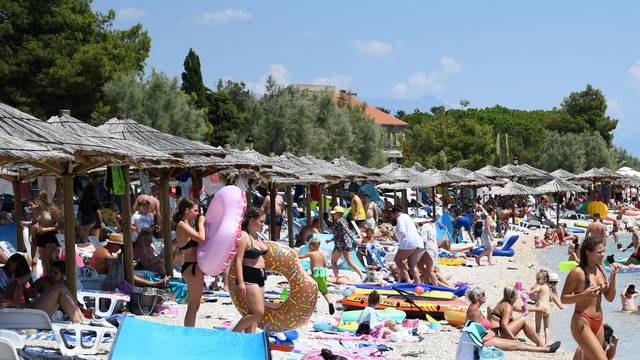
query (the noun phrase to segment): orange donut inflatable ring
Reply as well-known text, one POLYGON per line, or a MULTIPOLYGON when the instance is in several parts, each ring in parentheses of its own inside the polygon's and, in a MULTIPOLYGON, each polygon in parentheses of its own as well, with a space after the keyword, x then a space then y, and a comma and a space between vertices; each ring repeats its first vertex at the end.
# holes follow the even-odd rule
MULTIPOLYGON (((269 242, 268 247, 268 252, 264 255, 265 269, 275 271, 285 276, 289 283, 290 289, 288 299, 281 305, 266 306, 264 315, 257 325, 262 329, 274 332, 283 332, 300 327, 309 320, 315 309, 318 291, 316 282, 309 276, 299 263, 297 253, 288 247, 269 242)), ((241 294, 236 282, 237 276, 235 261, 232 261, 229 273, 229 291, 232 301, 239 312, 244 315, 249 312, 244 298, 241 294)))

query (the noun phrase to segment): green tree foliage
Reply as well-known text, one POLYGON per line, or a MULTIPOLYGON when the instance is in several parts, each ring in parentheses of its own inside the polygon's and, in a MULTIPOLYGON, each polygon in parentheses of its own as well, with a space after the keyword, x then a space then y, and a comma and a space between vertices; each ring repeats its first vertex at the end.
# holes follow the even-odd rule
POLYGON ((457 166, 474 169, 493 163, 495 159, 495 140, 494 131, 491 125, 478 121, 472 118, 462 118, 450 115, 451 110, 447 112, 438 108, 433 111, 434 115, 426 113, 416 113, 408 115, 403 119, 411 124, 405 132, 405 136, 402 142, 405 164, 411 164, 415 161, 442 169, 447 169, 457 166))
POLYGON ((178 78, 169 78, 164 74, 153 70, 149 78, 141 80, 133 75, 120 77, 108 83, 103 89, 105 99, 100 112, 93 115, 97 122, 103 122, 114 116, 121 114, 136 121, 164 132, 183 137, 198 140, 206 139, 208 130, 205 114, 202 110, 196 108, 188 95, 181 91, 178 78))
POLYGON ((228 144, 236 148, 240 148, 244 147, 247 136, 253 132, 254 122, 251 115, 256 111, 257 101, 251 92, 247 90, 245 84, 241 82, 225 81, 219 80, 216 91, 207 91, 207 114, 208 120, 213 129, 209 141, 211 144, 221 146, 228 144))
POLYGON ((337 106, 332 93, 296 89, 292 87, 282 88, 273 81, 267 88, 266 94, 261 98, 252 118, 256 120, 253 134, 256 150, 266 154, 273 153, 278 154, 287 151, 300 156, 308 154, 329 160, 343 155, 363 165, 380 166, 384 164, 384 156, 382 152, 382 130, 364 112, 362 107, 352 106, 346 102, 336 101, 343 106, 337 106))
POLYGON ((140 24, 124 30, 113 30, 112 25, 115 15, 114 10, 104 14, 92 12, 90 0, 76 0, 42 1, 36 0, 4 0, 0 6, 0 99, 43 119, 55 113, 61 108, 69 108, 80 118, 89 118, 102 94, 102 87, 117 75, 135 72, 141 73, 150 48, 151 40, 140 24))
POLYGON ((636 170, 640 170, 640 160, 631 155, 628 151, 622 148, 616 147, 611 148, 613 160, 613 169, 617 169, 621 167, 626 167, 624 166, 630 167, 636 170))
MULTIPOLYGON (((613 138, 613 131, 617 127, 618 120, 606 116, 607 103, 605 97, 601 91, 588 84, 585 90, 571 93, 568 97, 564 99, 561 105, 561 109, 569 115, 578 126, 582 128, 582 131, 597 131, 606 142, 610 146, 613 138)), ((551 130, 561 131, 561 128, 555 128, 565 126, 560 122, 553 122, 548 125, 551 130)))
POLYGON ((204 84, 202 76, 199 56, 195 52, 192 48, 184 59, 184 70, 181 76, 182 80, 181 89, 186 93, 192 96, 197 106, 202 109, 207 108, 207 90, 204 84))
POLYGON ((606 167, 610 168, 615 167, 613 152, 607 145, 605 140, 596 132, 590 132, 562 134, 551 130, 547 135, 540 149, 540 159, 539 164, 544 170, 551 171, 561 168, 574 173, 579 173, 594 168, 606 167))

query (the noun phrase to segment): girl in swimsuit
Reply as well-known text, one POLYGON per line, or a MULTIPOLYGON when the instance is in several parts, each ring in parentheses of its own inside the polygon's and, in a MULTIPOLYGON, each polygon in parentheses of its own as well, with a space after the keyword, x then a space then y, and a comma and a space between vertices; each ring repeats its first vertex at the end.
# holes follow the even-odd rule
POLYGON ((177 211, 173 216, 173 220, 176 225, 176 245, 181 251, 184 258, 184 262, 182 266, 182 275, 188 286, 188 306, 184 321, 184 326, 193 327, 195 326, 196 315, 200 305, 204 284, 204 275, 197 265, 197 245, 205 241, 204 216, 199 215, 197 204, 192 200, 184 198, 179 203, 177 211), (190 225, 197 218, 197 225, 195 229, 190 225))
POLYGON ((43 273, 48 275, 49 269, 49 264, 54 261, 60 246, 56 237, 58 231, 58 227, 61 223, 60 218, 60 211, 49 199, 46 193, 41 190, 33 200, 35 206, 31 228, 33 234, 32 250, 33 260, 35 264, 40 257, 42 261, 43 273))
POLYGON ((610 264, 611 274, 608 282, 606 278, 602 264, 605 254, 604 239, 590 236, 585 238, 580 248, 580 257, 581 261, 578 266, 569 273, 562 292, 561 301, 565 304, 575 304, 575 310, 571 322, 571 332, 578 345, 573 359, 594 359, 603 360, 607 359, 604 347, 603 313, 601 306, 601 301, 603 293, 606 300, 612 302, 616 295, 615 283, 618 264, 610 264))
POLYGON ((264 225, 265 221, 265 216, 262 210, 258 208, 251 208, 247 210, 242 226, 242 232, 239 241, 235 258, 235 263, 237 274, 238 287, 243 297, 245 297, 249 312, 243 316, 233 329, 234 332, 238 332, 255 333, 258 321, 263 317, 265 309, 264 296, 264 286, 267 276, 264 269, 265 265, 264 256, 268 250, 267 245, 259 238, 258 234, 264 225))
MULTIPOLYGON (((499 337, 511 340, 515 340, 519 332, 523 331, 528 338, 540 347, 544 347, 545 345, 541 338, 536 334, 533 326, 529 323, 528 318, 524 316, 517 318, 513 318, 513 311, 523 311, 522 307, 514 304, 518 297, 518 293, 514 288, 506 287, 503 291, 503 298, 489 314, 492 331, 499 337)), ((546 308, 529 307, 529 310, 535 312, 546 312, 546 308)))

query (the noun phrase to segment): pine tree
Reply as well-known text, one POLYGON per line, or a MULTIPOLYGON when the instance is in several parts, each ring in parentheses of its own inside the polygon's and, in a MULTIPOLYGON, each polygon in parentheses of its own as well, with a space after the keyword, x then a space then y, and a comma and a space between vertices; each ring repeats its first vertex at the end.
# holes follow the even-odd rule
POLYGON ((197 107, 203 109, 207 107, 206 88, 203 81, 199 57, 191 47, 184 61, 184 71, 181 76, 182 78, 182 84, 181 89, 186 93, 192 96, 197 107))

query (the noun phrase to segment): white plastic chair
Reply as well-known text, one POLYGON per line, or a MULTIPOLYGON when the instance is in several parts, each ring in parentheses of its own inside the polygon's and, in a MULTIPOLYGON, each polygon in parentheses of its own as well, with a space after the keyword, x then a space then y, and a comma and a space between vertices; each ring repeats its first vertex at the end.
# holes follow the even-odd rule
POLYGON ((0 337, 0 360, 20 360, 20 359, 17 353, 15 344, 11 340, 7 338, 0 337))
POLYGON ((125 303, 130 301, 130 296, 122 293, 102 291, 79 291, 77 295, 78 302, 85 308, 87 308, 86 303, 89 300, 93 300, 95 307, 95 315, 104 318, 113 315, 119 303, 125 302, 125 303), (102 310, 100 304, 107 301, 109 302, 106 310, 102 310))

